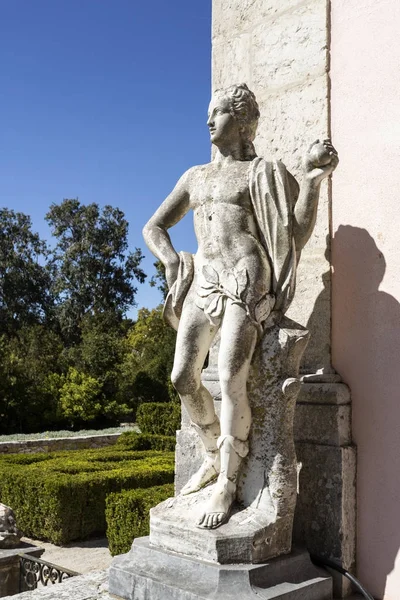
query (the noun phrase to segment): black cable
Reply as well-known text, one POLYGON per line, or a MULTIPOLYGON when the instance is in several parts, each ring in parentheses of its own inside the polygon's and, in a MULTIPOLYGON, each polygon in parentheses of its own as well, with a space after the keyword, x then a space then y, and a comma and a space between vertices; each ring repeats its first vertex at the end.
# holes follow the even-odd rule
POLYGON ((363 595, 366 600, 374 600, 373 596, 369 593, 355 577, 345 569, 337 563, 329 559, 319 556, 310 553, 310 558, 315 564, 328 567, 337 571, 349 579, 359 592, 363 595))

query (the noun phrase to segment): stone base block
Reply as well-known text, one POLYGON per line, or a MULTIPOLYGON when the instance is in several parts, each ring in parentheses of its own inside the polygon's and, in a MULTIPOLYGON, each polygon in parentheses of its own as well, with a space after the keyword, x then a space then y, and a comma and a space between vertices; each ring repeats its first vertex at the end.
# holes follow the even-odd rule
MULTIPOLYGON (((356 520, 356 450, 354 446, 339 447, 302 443, 297 443, 297 457, 302 466, 299 477, 300 494, 297 501, 293 535, 294 544, 303 545, 313 554, 334 560, 350 572, 355 574, 356 520)), ((351 592, 351 585, 348 579, 334 571, 333 576, 334 594, 339 598, 347 597, 351 592)))
POLYGON ((139 538, 134 541, 131 551, 127 554, 115 558, 110 569, 109 584, 109 592, 127 600, 205 600, 209 599, 232 600, 332 600, 332 585, 330 576, 323 570, 319 569, 312 564, 307 552, 301 550, 293 551, 290 555, 274 559, 262 565, 225 565, 213 564, 161 550, 150 545, 147 538, 139 538))
POLYGON ((293 516, 277 518, 266 506, 250 507, 235 506, 228 522, 215 530, 201 529, 196 524, 213 490, 213 484, 194 494, 172 498, 161 503, 150 511, 150 543, 162 549, 203 560, 222 564, 243 563, 260 563, 282 554, 291 552, 293 516))
POLYGON ((0 598, 17 594, 21 591, 25 591, 24 586, 20 590, 20 562, 19 553, 26 553, 38 558, 44 553, 45 549, 22 542, 20 542, 19 547, 12 549, 0 549, 0 598))

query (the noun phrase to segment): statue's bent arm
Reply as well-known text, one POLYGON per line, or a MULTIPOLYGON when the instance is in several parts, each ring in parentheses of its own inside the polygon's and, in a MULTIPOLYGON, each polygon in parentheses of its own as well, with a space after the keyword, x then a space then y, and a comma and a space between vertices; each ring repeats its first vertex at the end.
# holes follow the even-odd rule
POLYGON ((143 229, 143 236, 147 245, 150 250, 165 266, 168 285, 171 286, 176 276, 179 264, 179 257, 173 246, 167 230, 179 222, 186 214, 190 208, 190 198, 188 182, 190 169, 179 180, 174 189, 164 201, 147 223, 143 229))

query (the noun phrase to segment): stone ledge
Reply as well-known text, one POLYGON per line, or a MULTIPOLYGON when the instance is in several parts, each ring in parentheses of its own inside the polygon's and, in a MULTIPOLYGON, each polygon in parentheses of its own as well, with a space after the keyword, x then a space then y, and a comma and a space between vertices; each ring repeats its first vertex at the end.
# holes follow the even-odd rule
POLYGON ((108 589, 108 571, 101 571, 71 578, 61 583, 18 594, 4 597, 2 600, 116 600, 116 597, 109 594, 108 589))
POLYGON ((301 387, 299 395, 297 400, 297 404, 312 404, 335 405, 341 405, 350 404, 351 400, 350 390, 347 385, 342 383, 304 382, 301 387))
POLYGON ((80 449, 99 448, 115 444, 122 433, 117 433, 113 434, 84 436, 79 436, 63 438, 51 438, 35 440, 0 442, 0 454, 30 453, 49 452, 63 450, 71 450, 80 449))

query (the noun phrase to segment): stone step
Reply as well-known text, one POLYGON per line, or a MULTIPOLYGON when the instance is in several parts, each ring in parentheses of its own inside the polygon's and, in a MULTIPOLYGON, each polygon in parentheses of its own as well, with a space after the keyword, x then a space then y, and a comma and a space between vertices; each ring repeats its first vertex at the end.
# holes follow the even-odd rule
MULTIPOLYGON (((90 573, 77 577, 72 578, 62 583, 43 588, 33 591, 15 595, 3 597, 3 600, 123 600, 122 598, 108 593, 108 571, 100 571, 102 572, 90 573)), ((346 598, 346 600, 363 600, 361 595, 356 594, 346 598)), ((234 600, 242 600, 237 593, 234 600)), ((165 596, 163 600, 171 600, 171 597, 165 596)), ((341 600, 336 597, 332 600, 341 600)))
POLYGON ((254 600, 258 598, 266 600, 332 600, 332 581, 327 572, 314 566, 311 561, 307 552, 303 550, 295 550, 289 555, 271 560, 266 564, 243 564, 223 565, 207 562, 161 550, 150 546, 148 537, 135 540, 130 553, 115 558, 110 570, 109 592, 126 600, 214 600, 254 600))

